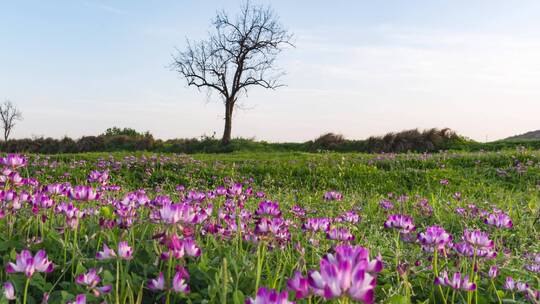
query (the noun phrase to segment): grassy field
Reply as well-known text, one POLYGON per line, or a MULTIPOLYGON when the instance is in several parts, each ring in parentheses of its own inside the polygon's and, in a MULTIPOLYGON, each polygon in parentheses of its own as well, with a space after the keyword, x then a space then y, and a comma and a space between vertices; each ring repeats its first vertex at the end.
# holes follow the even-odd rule
POLYGON ((287 303, 285 297, 297 303, 372 303, 539 303, 540 275, 540 155, 538 151, 514 150, 502 152, 414 154, 301 153, 297 152, 174 155, 107 153, 70 154, 46 156, 30 155, 25 165, 16 157, 4 159, 0 253, 4 268, 0 280, 7 283, 3 299, 16 298, 18 303, 39 303, 45 294, 51 304, 85 299, 87 303, 243 303, 251 298, 257 303, 287 303), (32 255, 44 249, 53 266, 50 270, 28 262, 20 252, 28 249, 32 255), (103 260, 105 245, 117 254, 103 260), (279 290, 281 298, 268 294, 270 289, 279 290), (354 254, 367 249, 370 255, 361 257, 354 254))

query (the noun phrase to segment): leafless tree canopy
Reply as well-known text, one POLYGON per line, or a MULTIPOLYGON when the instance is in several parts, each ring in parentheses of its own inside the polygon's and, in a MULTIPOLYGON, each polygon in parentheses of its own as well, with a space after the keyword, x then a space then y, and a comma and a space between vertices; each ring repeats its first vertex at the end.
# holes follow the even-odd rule
POLYGON ((0 106, 0 118, 2 123, 2 127, 4 131, 4 140, 7 141, 11 132, 17 121, 22 120, 22 112, 18 110, 16 106, 10 101, 6 99, 0 106))
POLYGON ((279 22, 278 18, 270 8, 259 6, 254 6, 248 2, 243 5, 240 13, 234 20, 225 12, 219 12, 213 21, 214 31, 210 33, 208 40, 195 42, 189 41, 185 51, 179 51, 174 58, 173 66, 186 80, 188 85, 207 89, 218 92, 225 105, 225 125, 223 139, 224 144, 229 142, 231 135, 231 125, 232 115, 236 102, 241 94, 246 94, 249 87, 257 86, 269 89, 275 89, 283 85, 278 80, 283 73, 274 67, 275 58, 285 46, 292 46, 291 40, 292 36, 279 22))

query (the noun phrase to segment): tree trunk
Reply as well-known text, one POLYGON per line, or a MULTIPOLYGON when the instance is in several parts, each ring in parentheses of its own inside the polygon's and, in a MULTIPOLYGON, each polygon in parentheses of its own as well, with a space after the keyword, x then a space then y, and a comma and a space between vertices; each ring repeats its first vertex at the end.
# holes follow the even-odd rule
POLYGON ((233 102, 229 100, 227 100, 225 104, 226 111, 225 112, 225 122, 224 131, 222 139, 222 144, 227 146, 230 142, 231 138, 232 122, 233 102))

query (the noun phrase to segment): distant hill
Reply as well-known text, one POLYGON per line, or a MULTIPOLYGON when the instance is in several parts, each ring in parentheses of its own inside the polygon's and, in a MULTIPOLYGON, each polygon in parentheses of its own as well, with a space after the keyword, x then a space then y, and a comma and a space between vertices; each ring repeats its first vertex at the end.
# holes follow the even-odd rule
POLYGON ((517 135, 503 139, 506 141, 511 141, 530 140, 540 140, 540 130, 535 130, 537 131, 532 131, 519 135, 517 135))

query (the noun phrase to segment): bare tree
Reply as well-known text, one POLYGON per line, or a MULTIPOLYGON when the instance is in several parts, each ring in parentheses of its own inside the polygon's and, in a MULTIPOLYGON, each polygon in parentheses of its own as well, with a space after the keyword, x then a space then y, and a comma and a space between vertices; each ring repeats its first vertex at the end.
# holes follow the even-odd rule
POLYGON ((22 113, 10 100, 5 100, 0 106, 0 117, 2 125, 4 132, 4 140, 7 141, 11 132, 13 128, 16 124, 16 121, 22 120, 22 113))
POLYGON ((225 105, 225 124, 222 140, 223 144, 228 144, 231 138, 232 122, 232 117, 238 98, 243 94, 247 94, 248 88, 257 86, 268 89, 275 89, 282 86, 278 81, 283 72, 274 67, 275 59, 285 46, 293 46, 291 42, 292 36, 280 23, 275 13, 269 7, 255 6, 247 1, 242 7, 240 13, 233 21, 225 11, 218 12, 212 23, 215 28, 207 40, 195 42, 188 40, 186 51, 178 51, 178 53, 174 58, 173 67, 186 79, 188 86, 194 86, 199 89, 204 88, 208 89, 209 94, 216 91, 225 105))

